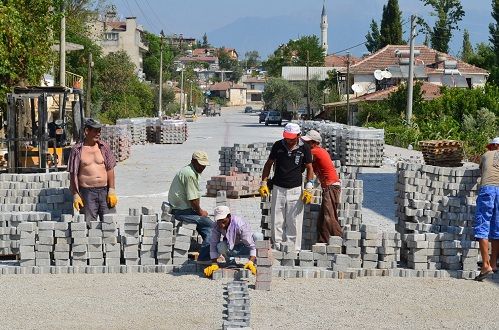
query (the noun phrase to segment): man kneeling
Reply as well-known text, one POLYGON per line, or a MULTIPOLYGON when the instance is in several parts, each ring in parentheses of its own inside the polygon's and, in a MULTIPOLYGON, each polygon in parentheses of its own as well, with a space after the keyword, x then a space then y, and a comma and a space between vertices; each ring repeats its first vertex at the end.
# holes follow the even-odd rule
POLYGON ((217 206, 214 211, 214 218, 216 222, 212 229, 210 241, 210 257, 212 261, 212 265, 204 269, 205 276, 210 277, 219 267, 216 261, 220 255, 224 256, 226 263, 231 257, 242 256, 249 256, 249 261, 244 265, 244 269, 248 269, 254 274, 256 274, 256 264, 255 266, 256 254, 255 240, 258 234, 253 235, 250 225, 240 218, 236 216, 231 216, 230 209, 226 206, 217 206))

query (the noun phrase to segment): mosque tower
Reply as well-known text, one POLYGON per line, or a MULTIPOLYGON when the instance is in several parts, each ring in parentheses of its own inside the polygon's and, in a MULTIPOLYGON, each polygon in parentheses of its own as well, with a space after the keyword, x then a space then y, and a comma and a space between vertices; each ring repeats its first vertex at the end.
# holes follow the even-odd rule
POLYGON ((327 55, 328 53, 328 20, 325 5, 325 0, 324 0, 321 17, 321 22, 320 26, 321 30, 321 43, 322 47, 324 50, 324 54, 327 55))

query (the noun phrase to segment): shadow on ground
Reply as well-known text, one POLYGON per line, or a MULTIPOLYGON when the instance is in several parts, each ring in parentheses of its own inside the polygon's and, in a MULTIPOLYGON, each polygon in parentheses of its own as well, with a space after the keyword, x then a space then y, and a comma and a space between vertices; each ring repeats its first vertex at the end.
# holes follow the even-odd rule
POLYGON ((393 223, 397 223, 395 215, 396 206, 394 201, 395 195, 394 187, 396 179, 396 173, 365 173, 363 174, 359 174, 358 179, 363 180, 363 188, 364 194, 363 209, 369 209, 380 216, 385 218, 393 223))

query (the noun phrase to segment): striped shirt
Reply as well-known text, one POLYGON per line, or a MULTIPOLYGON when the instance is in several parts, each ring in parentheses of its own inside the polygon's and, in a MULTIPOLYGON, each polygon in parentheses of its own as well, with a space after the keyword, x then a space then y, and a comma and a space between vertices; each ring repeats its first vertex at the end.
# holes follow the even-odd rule
MULTIPOLYGON (((70 179, 73 186, 77 192, 79 191, 78 178, 83 142, 81 142, 76 144, 72 147, 68 162, 68 167, 67 169, 70 174, 70 179)), ((102 141, 98 141, 99 149, 100 149, 104 159, 104 163, 106 171, 113 169, 116 165, 116 159, 108 144, 102 141)))

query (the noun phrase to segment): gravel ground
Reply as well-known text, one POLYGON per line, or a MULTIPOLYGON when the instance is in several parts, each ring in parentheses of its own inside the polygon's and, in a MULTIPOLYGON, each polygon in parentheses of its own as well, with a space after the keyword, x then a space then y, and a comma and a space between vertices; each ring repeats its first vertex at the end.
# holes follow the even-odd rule
MULTIPOLYGON (((139 328, 146 329, 217 329, 222 325, 223 286, 221 282, 208 280, 195 275, 125 274, 75 275, 6 275, 0 277, 0 308, 3 312, 2 327, 8 329, 54 328, 107 329, 139 328)), ((311 279, 273 279, 273 290, 269 292, 251 291, 252 317, 252 329, 265 329, 406 328, 498 328, 499 322, 492 311, 497 310, 499 303, 493 298, 498 292, 497 282, 478 283, 471 281, 448 279, 384 278, 370 277, 353 280, 311 279)), ((207 168, 203 174, 202 187, 211 176, 218 174, 218 151, 221 146, 230 146, 236 143, 271 142, 281 137, 282 127, 258 125, 258 116, 241 113, 241 109, 226 109, 221 117, 203 118, 189 125, 189 140, 181 145, 150 145, 133 147, 131 159, 119 164, 117 170, 118 213, 127 213, 129 207, 147 206, 159 210, 162 201, 166 199, 168 189, 175 172, 189 161, 193 150, 202 149, 207 151, 213 165, 207 168)), ((394 187, 396 162, 402 160, 421 160, 421 152, 386 146, 385 165, 380 168, 364 168, 361 177, 364 182, 363 222, 379 225, 380 229, 393 231, 395 222, 394 187)), ((258 197, 229 201, 234 212, 242 215, 257 229, 260 221, 258 197)), ((214 199, 202 197, 202 206, 210 212, 214 206, 214 199)))

